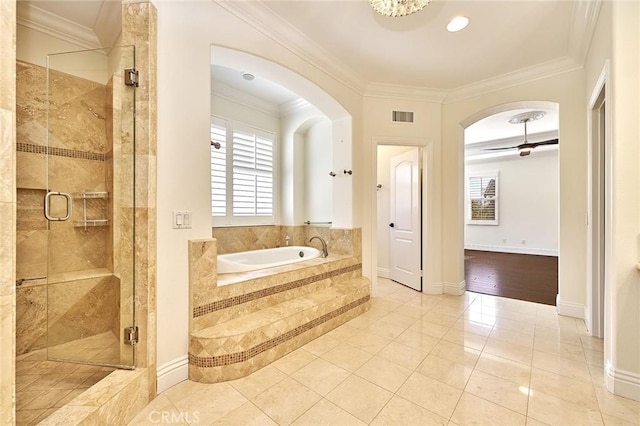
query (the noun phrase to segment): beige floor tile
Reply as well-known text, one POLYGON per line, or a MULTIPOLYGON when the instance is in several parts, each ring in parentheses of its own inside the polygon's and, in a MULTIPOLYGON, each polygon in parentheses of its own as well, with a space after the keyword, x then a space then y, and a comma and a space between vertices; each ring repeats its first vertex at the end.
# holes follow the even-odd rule
POLYGON ((419 373, 414 372, 400 389, 397 393, 397 395, 433 412, 445 418, 450 418, 463 391, 454 387, 425 376, 419 373))
POLYGON ((558 356, 554 354, 550 354, 538 351, 534 351, 532 365, 532 367, 548 371, 564 376, 589 383, 591 382, 591 376, 588 367, 586 363, 582 363, 558 356))
POLYGON ((283 357, 270 364, 284 373, 289 375, 308 364, 317 358, 317 356, 312 354, 304 349, 300 348, 295 350, 283 357))
POLYGON ((533 349, 511 343, 500 340, 489 340, 485 346, 483 352, 491 354, 503 358, 509 359, 526 365, 531 365, 533 349))
POLYGON ((251 402, 246 402, 246 403, 237 408, 216 421, 213 425, 220 426, 276 426, 277 424, 262 411, 259 409, 251 402))
POLYGON ((166 390, 163 394, 174 404, 178 402, 183 399, 187 398, 194 394, 203 392, 207 387, 212 386, 207 384, 195 382, 190 380, 186 380, 179 383, 166 390))
MULTIPOLYGON (((346 324, 353 328, 360 329, 364 329, 369 327, 376 322, 379 318, 368 317, 363 314, 347 322, 346 324)), ((385 315, 390 311, 382 310, 383 314, 385 315)))
POLYGON ((290 424, 296 419, 319 401, 322 397, 315 392, 291 378, 287 378, 259 395, 253 400, 254 404, 265 413, 279 425, 286 425, 290 424))
POLYGON ((459 389, 464 389, 470 376, 473 371, 473 368, 462 364, 458 364, 446 359, 438 357, 434 355, 429 355, 417 369, 416 371, 426 376, 459 389))
POLYGON ((357 418, 326 399, 322 399, 297 419, 293 424, 297 426, 333 426, 337 425, 344 426, 364 426, 365 424, 357 418))
POLYGON ((180 413, 184 413, 190 417, 198 417, 198 422, 202 424, 209 424, 214 422, 247 402, 246 398, 230 385, 227 383, 209 384, 200 392, 192 394, 187 397, 173 403, 180 413))
POLYGON ((527 417, 526 422, 526 426, 548 426, 548 424, 544 423, 530 417, 527 417))
POLYGON ((411 374, 412 370, 404 367, 378 356, 374 356, 355 372, 356 375, 365 379, 389 391, 394 392, 398 390, 411 374))
POLYGON ((348 371, 353 372, 360 367, 374 355, 354 347, 346 343, 342 343, 323 355, 322 358, 348 371))
POLYGON ((389 298, 372 297, 371 302, 371 308, 382 309, 389 311, 393 311, 403 304, 402 302, 393 300, 389 300, 389 298))
POLYGON ((447 359, 451 361, 473 367, 476 363, 481 352, 461 345, 442 340, 436 346, 430 353, 432 355, 447 359))
POLYGON ((41 375, 35 380, 29 384, 30 390, 48 390, 53 388, 56 384, 58 382, 64 377, 64 375, 54 374, 44 374, 46 375, 41 375))
POLYGON ((377 426, 388 426, 409 425, 432 426, 447 425, 447 419, 443 418, 432 412, 400 397, 395 395, 370 424, 377 426))
POLYGON ((420 320, 413 325, 408 329, 416 332, 440 339, 446 334, 450 327, 432 323, 428 321, 420 320))
POLYGON ((21 410, 16 412, 16 426, 29 425, 35 420, 48 411, 48 409, 39 409, 35 410, 21 410))
POLYGON ((393 341, 419 350, 423 352, 428 353, 437 345, 440 339, 409 329, 404 332, 393 341))
POLYGON ((409 326, 401 326, 384 322, 380 320, 363 330, 363 331, 374 335, 382 337, 389 340, 393 340, 405 331, 409 326))
POLYGON ((359 349, 372 354, 376 354, 385 347, 391 342, 391 340, 375 335, 368 333, 363 331, 354 335, 348 342, 351 345, 359 349))
POLYGON ((407 317, 414 318, 414 320, 421 318, 424 313, 420 307, 407 303, 399 307, 393 312, 398 313, 402 315, 407 317))
POLYGON ((591 383, 587 383, 542 370, 534 368, 532 368, 530 389, 535 393, 536 391, 551 395, 572 403, 583 406, 589 409, 598 410, 598 404, 595 392, 594 387, 591 383))
POLYGON ((431 310, 423 315, 421 322, 425 322, 438 325, 449 328, 453 326, 456 322, 460 316, 448 315, 444 315, 439 313, 435 313, 434 310, 438 308, 437 306, 431 310))
POLYGON ((591 378, 591 382, 597 387, 604 388, 606 387, 604 375, 604 368, 600 366, 588 365, 588 370, 589 368, 591 378))
POLYGON ((16 392, 16 410, 23 410, 30 402, 47 393, 47 390, 20 390, 16 392))
POLYGON ((604 339, 599 338, 591 336, 581 335, 580 340, 583 348, 589 349, 594 351, 604 352, 604 339))
POLYGON ((83 393, 86 389, 74 389, 76 390, 71 390, 67 395, 58 401, 54 406, 54 408, 59 408, 67 404, 73 400, 76 397, 83 393))
POLYGON ((378 319, 381 320, 380 321, 401 327, 405 329, 412 325, 416 322, 418 318, 413 317, 404 315, 397 311, 393 311, 382 317, 378 319))
POLYGON ((323 335, 315 339, 303 346, 303 349, 313 354, 313 355, 320 356, 333 348, 338 345, 340 341, 327 335, 323 335))
POLYGON ((256 371, 248 376, 228 382, 233 387, 247 398, 252 399, 262 392, 273 386, 288 377, 287 375, 278 369, 270 365, 256 371))
POLYGON ((533 348, 534 339, 534 335, 530 334, 521 333, 516 331, 506 330, 494 327, 494 329, 489 337, 489 341, 495 340, 499 340, 518 345, 523 346, 529 349, 533 348))
POLYGON ((291 377, 321 395, 324 396, 348 377, 351 373, 321 358, 318 358, 299 370, 292 374, 291 377))
POLYGON ((356 417, 367 424, 371 422, 393 395, 392 393, 357 376, 352 375, 327 395, 327 399, 356 417))
MULTIPOLYGON (((465 309, 465 305, 457 305, 455 306, 445 305, 443 300, 443 302, 433 308, 430 312, 430 315, 442 315, 454 317, 459 318, 463 313, 465 309)), ((450 325, 452 326, 455 321, 450 325)))
POLYGON ((70 390, 49 390, 32 399, 27 403, 20 408, 23 410, 28 410, 49 409, 55 407, 58 401, 59 401, 65 397, 72 391, 70 390))
POLYGON ((640 425, 640 401, 636 401, 615 395, 602 388, 596 388, 595 391, 599 407, 601 412, 633 424, 640 425))
POLYGON ((527 388, 523 388, 517 383, 476 370, 472 374, 464 391, 524 415, 526 415, 527 410, 528 394, 529 392, 527 388))
POLYGON ((177 409, 169 399, 163 394, 159 395, 153 400, 129 422, 129 426, 138 426, 156 424, 161 422, 163 413, 178 413, 177 409))
POLYGON ((535 329, 535 337, 539 339, 551 340, 556 341, 560 343, 569 344, 576 346, 582 346, 579 334, 574 332, 566 331, 556 327, 547 327, 538 325, 535 329))
POLYGON ((413 370, 421 363, 428 353, 394 341, 381 350, 377 355, 378 356, 392 362, 407 368, 413 370))
POLYGON ((640 423, 638 422, 628 422, 623 419, 613 416, 611 416, 605 413, 601 413, 602 415, 603 421, 605 426, 636 426, 640 423))
POLYGON ((527 365, 511 360, 503 358, 484 352, 481 355, 476 365, 476 370, 481 371, 508 380, 514 381, 520 385, 528 388, 530 383, 531 367, 527 365))
POLYGON ((464 318, 465 320, 485 325, 490 326, 494 326, 497 320, 497 316, 467 310, 464 314, 464 318))
POLYGON ((378 320, 391 312, 393 312, 386 309, 376 308, 370 308, 370 309, 360 315, 363 317, 375 320, 378 320))
POLYGON ((523 334, 534 335, 536 328, 534 323, 528 322, 524 322, 517 320, 499 317, 498 317, 494 326, 496 330, 517 332, 523 334))
POLYGON ((600 367, 603 367, 604 363, 604 354, 601 352, 595 351, 588 349, 583 349, 583 352, 585 356, 586 360, 588 364, 600 367))
POLYGON ((346 341, 356 333, 360 330, 347 324, 344 324, 327 333, 328 336, 343 342, 346 341))
POLYGON ((524 415, 514 412, 508 409, 465 392, 462 396, 451 418, 452 421, 460 425, 488 425, 495 426, 502 425, 509 426, 526 425, 526 418, 524 415))
POLYGON ((492 326, 477 323, 460 318, 456 322, 453 326, 454 329, 460 330, 478 335, 485 337, 489 336, 493 328, 492 326))
POLYGON ((477 350, 482 350, 488 338, 462 330, 454 328, 449 329, 447 333, 443 336, 443 340, 461 345, 477 350))
POLYGON ((528 416, 544 423, 555 426, 580 425, 603 425, 601 413, 596 409, 589 409, 581 405, 577 405, 540 391, 532 390, 529 398, 528 411, 528 416))
POLYGON ((581 362, 585 362, 586 359, 582 347, 574 345, 566 344, 556 341, 536 337, 534 343, 534 350, 552 354, 556 354, 564 358, 567 358, 573 361, 581 362))

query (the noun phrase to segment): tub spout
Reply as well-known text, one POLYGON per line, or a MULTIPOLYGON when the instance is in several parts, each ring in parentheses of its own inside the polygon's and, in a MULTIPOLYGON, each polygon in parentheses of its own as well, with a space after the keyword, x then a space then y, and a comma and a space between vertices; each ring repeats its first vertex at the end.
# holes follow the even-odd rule
POLYGON ((319 239, 321 241, 322 245, 322 256, 320 257, 324 258, 328 257, 328 253, 327 246, 326 242, 322 238, 318 236, 313 236, 315 237, 310 238, 309 242, 310 242, 315 239, 319 239))

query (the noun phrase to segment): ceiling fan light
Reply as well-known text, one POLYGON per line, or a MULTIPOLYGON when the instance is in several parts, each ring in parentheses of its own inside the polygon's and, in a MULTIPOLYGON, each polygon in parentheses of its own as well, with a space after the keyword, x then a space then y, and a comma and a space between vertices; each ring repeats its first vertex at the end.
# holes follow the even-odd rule
POLYGON ((375 11, 381 15, 389 17, 400 17, 412 14, 421 10, 431 2, 431 0, 370 0, 370 4, 375 11))
POLYGON ((458 16, 456 17, 455 17, 448 23, 446 27, 447 31, 452 32, 456 32, 461 30, 465 28, 469 23, 469 18, 468 18, 464 16, 458 16))
POLYGON ((519 147, 518 150, 520 156, 525 156, 530 155, 533 149, 532 147, 519 147))

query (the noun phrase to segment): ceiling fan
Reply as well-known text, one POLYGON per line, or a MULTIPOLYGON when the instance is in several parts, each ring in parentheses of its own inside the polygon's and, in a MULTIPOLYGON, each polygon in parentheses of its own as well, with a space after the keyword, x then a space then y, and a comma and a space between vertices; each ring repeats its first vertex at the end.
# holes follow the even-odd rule
POLYGON ((539 142, 530 143, 527 139, 527 123, 530 121, 534 121, 540 119, 545 115, 545 111, 532 111, 516 115, 509 120, 509 123, 514 124, 524 124, 524 143, 515 146, 496 148, 488 148, 484 150, 502 150, 517 149, 520 156, 529 156, 535 147, 546 145, 556 145, 559 141, 557 138, 539 142))

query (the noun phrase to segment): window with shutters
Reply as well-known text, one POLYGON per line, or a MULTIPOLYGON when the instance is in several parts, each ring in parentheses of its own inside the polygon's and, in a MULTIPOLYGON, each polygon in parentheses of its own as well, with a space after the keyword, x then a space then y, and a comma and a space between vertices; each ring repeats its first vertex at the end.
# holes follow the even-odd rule
POLYGON ((468 213, 467 218, 467 224, 486 225, 498 225, 498 172, 484 172, 486 173, 467 176, 468 213))
POLYGON ((211 126, 211 181, 213 226, 275 224, 274 199, 274 167, 275 135, 238 123, 212 117, 211 126))

